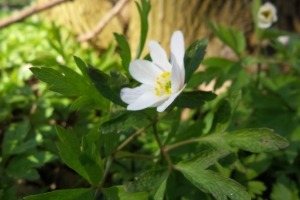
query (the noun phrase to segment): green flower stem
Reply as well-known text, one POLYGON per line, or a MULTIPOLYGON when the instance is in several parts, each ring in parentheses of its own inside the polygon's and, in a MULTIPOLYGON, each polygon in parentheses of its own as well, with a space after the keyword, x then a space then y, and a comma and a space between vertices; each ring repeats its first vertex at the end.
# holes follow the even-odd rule
POLYGON ((165 149, 160 140, 158 136, 156 127, 156 123, 154 124, 153 125, 153 129, 155 138, 159 146, 162 153, 166 159, 168 163, 169 167, 169 171, 171 171, 174 167, 174 165, 168 153, 165 149))
POLYGON ((156 122, 162 119, 168 115, 172 110, 169 110, 171 111, 165 113, 159 117, 155 119, 150 123, 144 127, 138 130, 134 133, 128 138, 120 145, 117 148, 113 153, 114 154, 118 151, 120 151, 122 149, 129 143, 137 136, 143 132, 147 129, 155 124, 156 124, 156 122))
MULTIPOLYGON (((258 34, 258 48, 257 57, 259 58, 261 55, 262 48, 261 44, 262 40, 263 30, 262 31, 261 29, 260 34, 258 34)), ((257 74, 256 87, 260 86, 259 85, 260 79, 259 75, 260 77, 261 69, 261 63, 258 63, 257 74)))

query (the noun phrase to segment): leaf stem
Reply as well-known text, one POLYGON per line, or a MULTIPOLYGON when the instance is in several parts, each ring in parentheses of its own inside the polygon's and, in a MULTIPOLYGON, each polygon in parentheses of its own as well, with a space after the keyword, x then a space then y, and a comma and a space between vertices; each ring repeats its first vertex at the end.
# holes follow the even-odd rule
POLYGON ((206 135, 202 137, 198 138, 192 138, 187 140, 181 141, 177 143, 170 145, 166 147, 165 146, 165 151, 167 151, 167 152, 173 149, 181 146, 184 145, 197 142, 208 140, 211 140, 218 137, 221 134, 209 134, 211 135, 206 135))
POLYGON ((120 151, 122 149, 129 143, 137 136, 143 132, 150 127, 154 125, 152 124, 156 124, 156 122, 162 119, 168 115, 171 111, 165 113, 159 117, 155 119, 150 123, 144 127, 138 130, 134 133, 128 138, 120 145, 117 148, 113 153, 114 154, 118 151, 120 151))
POLYGON ((165 149, 160 140, 158 136, 156 125, 156 124, 157 123, 153 124, 153 130, 155 138, 157 142, 162 153, 166 159, 168 163, 169 167, 169 171, 173 169, 174 167, 174 165, 168 153, 165 149))
POLYGON ((202 139, 204 138, 193 138, 191 139, 186 140, 170 145, 166 147, 165 146, 165 151, 167 151, 167 152, 171 150, 180 146, 185 145, 191 143, 198 142, 202 139))

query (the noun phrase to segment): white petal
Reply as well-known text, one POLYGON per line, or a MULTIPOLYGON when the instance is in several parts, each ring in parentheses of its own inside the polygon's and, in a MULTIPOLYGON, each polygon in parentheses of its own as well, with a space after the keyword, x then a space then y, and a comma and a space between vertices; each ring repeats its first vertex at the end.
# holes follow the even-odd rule
POLYGON ((147 92, 142 95, 135 101, 127 106, 127 110, 141 110, 146 108, 151 107, 159 102, 161 102, 167 98, 169 97, 167 95, 160 97, 155 96, 154 89, 153 87, 153 91, 149 92, 147 92))
POLYGON ((181 71, 176 61, 176 59, 175 59, 173 54, 171 54, 172 67, 171 78, 171 87, 172 93, 176 93, 181 87, 183 84, 182 78, 181 71))
POLYGON ((272 23, 264 23, 259 21, 258 23, 258 27, 263 29, 268 28, 270 27, 272 23))
POLYGON ((170 95, 169 99, 166 101, 161 105, 157 107, 157 111, 159 112, 163 112, 177 97, 184 89, 186 87, 186 83, 181 89, 181 90, 176 93, 170 95))
POLYGON ((141 96, 145 93, 151 91, 153 91, 153 87, 143 84, 142 85, 134 88, 123 88, 121 91, 120 96, 122 100, 123 101, 128 104, 132 104, 135 101, 141 96))
POLYGON ((183 62, 185 50, 184 45, 184 39, 183 35, 181 31, 175 31, 172 36, 171 39, 171 55, 172 53, 175 57, 180 67, 183 67, 183 62))
POLYGON ((171 70, 171 64, 169 63, 167 55, 165 51, 160 45, 160 44, 155 41, 151 40, 148 44, 149 50, 150 48, 150 53, 153 63, 154 63, 159 66, 162 70, 166 72, 171 70))
POLYGON ((151 62, 146 60, 136 60, 132 62, 131 61, 129 68, 130 73, 134 79, 135 79, 141 83, 154 86, 155 84, 156 77, 160 75, 163 71, 151 62))

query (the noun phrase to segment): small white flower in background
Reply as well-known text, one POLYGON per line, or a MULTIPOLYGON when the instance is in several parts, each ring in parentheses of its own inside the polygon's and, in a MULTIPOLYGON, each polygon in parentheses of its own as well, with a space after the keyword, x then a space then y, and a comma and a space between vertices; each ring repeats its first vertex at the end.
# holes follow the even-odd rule
POLYGON ((287 45, 289 43, 290 37, 288 36, 281 36, 277 37, 277 40, 284 45, 287 45))
POLYGON ((268 2, 265 3, 265 4, 260 7, 258 14, 258 26, 263 29, 269 28, 272 24, 273 23, 277 21, 277 12, 276 8, 272 3, 268 2))
POLYGON ((175 31, 171 38, 171 64, 169 61, 165 51, 157 42, 152 40, 148 44, 150 51, 150 55, 152 59, 152 62, 145 60, 136 60, 130 63, 129 70, 132 77, 143 84, 135 88, 123 88, 121 91, 121 99, 128 104, 127 109, 130 110, 141 110, 150 107, 157 107, 157 112, 163 112, 176 98, 183 90, 187 84, 184 84, 185 80, 184 55, 185 51, 184 46, 184 39, 181 31, 175 31))

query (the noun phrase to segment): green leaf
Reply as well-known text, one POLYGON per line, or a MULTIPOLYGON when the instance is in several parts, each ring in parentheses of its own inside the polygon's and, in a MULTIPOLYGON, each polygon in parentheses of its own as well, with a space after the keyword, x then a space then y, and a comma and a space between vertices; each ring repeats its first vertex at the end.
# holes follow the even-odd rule
POLYGON ((215 172, 208 170, 204 170, 208 167, 216 162, 220 158, 228 154, 228 151, 207 150, 199 154, 194 157, 184 161, 179 162, 176 166, 176 169, 180 170, 189 181, 197 187, 204 192, 212 194, 216 199, 221 200, 227 200, 227 197, 233 200, 250 199, 249 194, 245 190, 245 188, 238 183, 231 179, 225 177, 215 172))
POLYGON ((224 136, 225 141, 231 146, 240 148, 244 150, 256 153, 263 152, 267 152, 285 148, 289 145, 289 142, 284 138, 274 133, 273 130, 265 128, 260 128, 262 129, 244 129, 226 133, 224 136))
POLYGON ((60 93, 67 96, 79 96, 84 93, 85 88, 89 87, 82 77, 76 72, 64 66, 60 65, 60 69, 62 70, 62 73, 59 72, 51 68, 40 68, 34 67, 29 69, 37 76, 37 78, 44 82, 51 84, 50 90, 60 93))
POLYGON ((242 160, 242 162, 247 172, 242 174, 241 173, 237 173, 235 177, 234 176, 235 180, 239 180, 241 182, 246 182, 255 178, 267 171, 272 163, 272 155, 271 155, 267 153, 261 153, 257 154, 253 154, 249 156, 242 160))
POLYGON ((137 127, 137 126, 145 121, 146 116, 143 114, 139 112, 127 112, 115 118, 103 123, 99 130, 102 134, 116 133, 120 133, 127 130, 131 128, 137 127))
POLYGON ((225 150, 206 150, 195 156, 189 159, 179 162, 176 166, 181 169, 182 168, 186 169, 191 168, 191 169, 195 168, 203 170, 207 168, 217 162, 220 158, 224 157, 229 154, 229 151, 225 150))
POLYGON ((193 91, 189 92, 185 92, 181 93, 177 100, 176 105, 177 106, 181 108, 195 108, 200 106, 204 104, 206 100, 207 101, 210 101, 216 98, 216 96, 215 94, 211 92, 199 91, 193 91))
POLYGON ((249 181, 247 184, 249 193, 253 199, 257 196, 255 195, 262 195, 263 193, 267 188, 263 182, 259 181, 249 181))
POLYGON ((119 54, 122 60, 122 65, 124 70, 129 74, 129 66, 131 59, 131 53, 129 45, 124 36, 117 33, 114 33, 115 38, 121 50, 120 49, 119 54))
POLYGON ((43 65, 47 67, 52 66, 56 66, 60 63, 58 63, 55 56, 49 55, 42 55, 44 56, 39 56, 39 57, 33 60, 29 61, 27 62, 29 62, 33 65, 43 65))
POLYGON ((221 69, 225 69, 227 70, 237 63, 237 62, 224 58, 218 57, 212 57, 205 59, 201 64, 208 67, 216 67, 221 69))
MULTIPOLYGON (((82 76, 73 70, 65 66, 60 65, 60 72, 57 71, 51 68, 45 68, 47 67, 40 68, 34 67, 29 69, 37 76, 37 78, 51 85, 49 89, 55 92, 68 96, 78 96, 76 97, 82 96, 82 98, 77 99, 71 107, 72 110, 81 109, 108 109, 109 103, 102 95, 97 92, 96 88, 92 85, 90 80, 82 76)), ((80 69, 84 72, 84 66, 87 66, 83 61, 76 57, 74 57, 80 69)))
POLYGON ((297 184, 292 180, 282 175, 277 178, 276 182, 273 186, 271 195, 271 199, 274 200, 299 200, 299 187, 297 187, 297 184))
POLYGON ((12 158, 9 163, 5 170, 10 175, 16 178, 32 180, 40 178, 39 174, 37 170, 33 169, 35 167, 40 167, 44 165, 46 163, 51 162, 58 158, 58 156, 54 155, 49 152, 45 151, 41 152, 39 152, 29 155, 18 155, 12 158))
POLYGON ((150 192, 155 194, 165 179, 168 177, 169 173, 167 168, 161 168, 163 169, 156 170, 152 170, 148 171, 140 176, 141 177, 136 178, 136 180, 131 182, 124 183, 123 187, 124 185, 125 192, 129 193, 144 192, 142 191, 150 192))
POLYGON ((42 200, 40 199, 47 200, 60 200, 64 199, 81 200, 83 199, 88 200, 93 200, 94 190, 95 189, 71 189, 67 190, 59 190, 41 194, 24 197, 25 200, 42 200))
POLYGON ((152 195, 154 200, 163 200, 164 198, 165 191, 166 189, 167 179, 165 179, 161 184, 158 189, 157 189, 155 193, 153 192, 151 192, 155 194, 152 195))
POLYGON ((241 96, 241 91, 237 91, 235 92, 234 92, 229 96, 227 100, 223 100, 223 101, 220 105, 215 115, 213 122, 212 129, 211 127, 210 133, 221 133, 225 131, 228 127, 231 121, 232 114, 233 114, 239 103, 241 99, 242 95, 241 96))
POLYGON ((138 10, 140 17, 140 22, 141 29, 140 40, 136 55, 135 59, 141 58, 140 57, 140 56, 143 50, 147 36, 148 30, 148 25, 149 27, 148 21, 148 17, 151 7, 150 1, 148 0, 141 0, 141 5, 140 5, 136 2, 135 2, 138 9, 138 10))
POLYGON ((89 178, 89 182, 94 186, 96 186, 100 185, 103 175, 103 166, 99 150, 98 149, 94 143, 90 143, 86 138, 87 137, 83 137, 82 142, 82 151, 78 158, 85 171, 86 171, 89 178))
POLYGON ((231 27, 227 28, 224 26, 220 24, 217 25, 218 28, 215 27, 212 22, 207 19, 205 19, 205 21, 207 25, 212 31, 221 41, 227 45, 240 57, 244 51, 246 46, 246 42, 245 40, 244 33, 241 31, 237 29, 231 27))
POLYGON ((120 73, 114 72, 111 73, 111 77, 109 76, 103 72, 93 67, 88 67, 88 73, 94 85, 101 94, 106 98, 117 104, 122 106, 124 107, 127 105, 121 100, 120 96, 120 92, 122 88, 128 84, 127 79, 122 75, 120 73))
POLYGON ((104 194, 107 199, 118 200, 139 200, 148 199, 149 193, 147 192, 142 192, 130 193, 126 193, 124 188, 122 187, 124 186, 115 186, 113 187, 107 188, 103 188, 103 192, 104 194))
POLYGON ((119 134, 115 132, 114 133, 106 134, 102 135, 104 136, 104 147, 105 155, 106 157, 110 155, 111 153, 115 151, 119 143, 120 134, 119 134))
POLYGON ((88 67, 86 63, 81 59, 79 57, 73 56, 74 58, 74 60, 77 66, 80 70, 82 72, 83 76, 88 77, 87 68, 88 67))
POLYGON ((72 130, 68 129, 66 130, 59 126, 56 126, 56 130, 58 135, 60 139, 60 142, 57 142, 57 147, 60 153, 60 155, 66 164, 87 180, 88 180, 91 185, 96 186, 100 184, 103 174, 103 166, 101 160, 100 154, 94 143, 90 143, 84 136, 82 144, 81 146, 76 135, 72 130))
POLYGON ((37 141, 33 139, 25 141, 24 140, 28 133, 30 129, 30 125, 28 120, 25 120, 19 124, 12 124, 6 132, 5 131, 3 145, 2 149, 3 153, 4 156, 22 153, 29 149, 33 148, 39 144, 38 141, 37 141))
MULTIPOLYGON (((101 133, 99 129, 103 123, 107 121, 109 119, 110 115, 106 115, 106 116, 101 117, 99 122, 96 124, 95 125, 93 129, 86 135, 86 139, 90 142, 96 142, 103 141, 103 137, 102 139, 103 134, 101 133)), ((99 147, 98 147, 99 149, 101 148, 99 147)))
POLYGON ((205 53, 206 46, 208 45, 208 39, 206 38, 205 38, 196 41, 190 45, 190 47, 186 50, 184 58, 185 72, 185 81, 187 84, 189 80, 192 75, 199 66, 204 57, 205 53))
POLYGON ((16 194, 16 190, 14 186, 4 189, 3 194, 1 200, 13 200, 15 198, 16 194))

